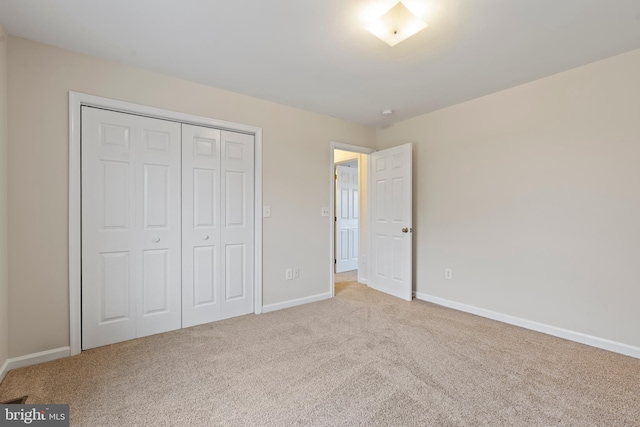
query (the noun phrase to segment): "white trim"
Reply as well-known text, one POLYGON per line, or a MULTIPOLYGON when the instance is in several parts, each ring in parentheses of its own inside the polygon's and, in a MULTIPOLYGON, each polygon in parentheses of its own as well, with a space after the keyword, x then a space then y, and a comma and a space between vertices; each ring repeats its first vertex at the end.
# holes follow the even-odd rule
POLYGON ((9 371, 15 369, 47 362, 70 356, 70 347, 63 347, 55 349, 49 350, 9 359, 4 363, 0 369, 0 383, 9 371))
POLYGON ((255 132, 254 163, 254 173, 255 177, 254 188, 254 285, 254 314, 261 314, 263 310, 262 302, 263 298, 262 249, 263 251, 262 236, 263 221, 262 206, 263 201, 262 184, 262 129, 257 127, 255 132))
POLYGON ((328 292, 321 294, 315 295, 282 302, 263 306, 262 309, 263 313, 267 313, 279 310, 293 307, 306 304, 320 301, 332 298, 332 294, 328 292))
POLYGON ((69 309, 70 347, 71 355, 78 355, 81 350, 81 229, 81 183, 80 116, 82 97, 74 92, 69 92, 69 222, 68 226, 69 232, 69 309))
POLYGON ((69 96, 69 291, 70 355, 78 355, 81 351, 81 197, 80 139, 81 135, 80 122, 81 106, 90 106, 167 120, 246 133, 254 135, 255 140, 254 231, 255 252, 254 257, 254 313, 259 314, 263 311, 262 302, 262 148, 262 129, 258 127, 230 122, 146 106, 70 91, 69 96))
MULTIPOLYGON (((330 181, 330 198, 329 202, 330 216, 335 216, 335 155, 334 150, 336 149, 364 154, 368 155, 376 151, 372 148, 331 141, 330 144, 330 171, 329 175, 330 181)), ((335 296, 335 282, 334 278, 335 268, 335 221, 330 221, 330 227, 329 267, 330 271, 329 293, 331 298, 335 296)), ((367 277, 370 277, 370 263, 367 263, 367 277)), ((361 169, 361 163, 359 158, 358 162, 359 174, 361 169)), ((370 192, 370 187, 368 184, 367 188, 370 192)), ((369 197, 367 197, 367 204, 369 201, 369 197)), ((362 211, 361 206, 358 211, 362 211)), ((369 167, 369 162, 366 163, 369 167)), ((367 213, 370 211, 367 208, 367 213)))
POLYGON ((2 382, 9 370, 8 366, 9 360, 5 360, 5 361, 0 368, 0 385, 2 382))
POLYGON ((539 332, 613 352, 640 359, 640 348, 622 343, 569 330, 533 321, 485 309, 453 301, 430 295, 424 293, 416 292, 416 298, 425 301, 430 302, 453 309, 472 314, 539 332))

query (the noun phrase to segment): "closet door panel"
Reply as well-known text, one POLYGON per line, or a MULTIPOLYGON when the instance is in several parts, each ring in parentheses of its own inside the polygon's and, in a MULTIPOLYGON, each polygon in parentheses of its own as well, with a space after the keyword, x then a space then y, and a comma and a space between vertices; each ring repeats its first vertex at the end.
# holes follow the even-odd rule
POLYGON ((82 107, 82 233, 83 237, 82 252, 82 345, 86 349, 131 339, 136 337, 135 290, 135 241, 132 228, 135 222, 135 215, 133 211, 135 187, 133 178, 135 169, 135 154, 132 148, 135 143, 135 120, 127 116, 121 117, 115 113, 82 107))
POLYGON ((137 167, 136 173, 137 183, 136 205, 137 217, 137 264, 138 268, 137 285, 137 336, 140 337, 181 328, 181 144, 181 129, 179 123, 142 117, 138 117, 138 125, 136 130, 140 143, 136 145, 137 167))
POLYGON ((175 123, 82 106, 82 348, 88 349, 180 327, 180 126, 175 123))
POLYGON ((220 130, 184 124, 182 128, 182 247, 182 323, 184 327, 220 320, 220 238, 220 207, 221 203, 220 180, 220 130))
POLYGON ((253 274, 254 256, 253 227, 254 217, 254 136, 230 131, 221 131, 222 183, 222 199, 224 206, 222 210, 222 221, 223 227, 221 231, 222 259, 221 263, 223 270, 221 277, 224 283, 221 288, 223 292, 221 304, 221 318, 227 318, 252 313, 254 309, 254 278, 253 274))

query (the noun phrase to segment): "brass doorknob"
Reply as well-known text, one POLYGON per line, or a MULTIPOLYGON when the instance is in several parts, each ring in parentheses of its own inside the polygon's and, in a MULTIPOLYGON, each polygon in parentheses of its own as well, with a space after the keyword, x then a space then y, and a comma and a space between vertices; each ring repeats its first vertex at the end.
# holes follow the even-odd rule
POLYGON ((402 232, 404 233, 408 233, 409 231, 409 229, 405 227, 406 228, 402 228, 402 232))

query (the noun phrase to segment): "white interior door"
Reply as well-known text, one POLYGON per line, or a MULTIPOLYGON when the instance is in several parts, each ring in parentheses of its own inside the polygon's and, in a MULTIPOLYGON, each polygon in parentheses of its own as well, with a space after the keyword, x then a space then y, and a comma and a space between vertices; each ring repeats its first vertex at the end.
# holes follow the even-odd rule
POLYGON ((176 123, 82 106, 82 347, 86 349, 179 328, 181 324, 180 310, 180 125, 176 123))
POLYGON ((412 150, 411 143, 376 152, 371 155, 371 232, 371 253, 370 260, 372 264, 370 285, 373 288, 409 301, 412 299, 412 150))
POLYGON ((182 262, 182 311, 183 327, 187 327, 210 322, 220 319, 220 291, 221 281, 220 273, 221 241, 220 220, 221 216, 220 203, 221 184, 220 175, 221 162, 220 153, 220 130, 184 124, 182 127, 183 197, 182 207, 183 211, 182 262))
POLYGON ((221 210, 220 220, 221 226, 220 257, 221 305, 221 319, 254 313, 254 270, 254 171, 255 143, 253 135, 222 130, 220 154, 221 160, 221 210))
POLYGON ((336 223, 335 227, 336 231, 336 246, 335 250, 336 256, 336 273, 354 270, 358 269, 358 242, 359 236, 358 231, 358 169, 346 166, 337 165, 336 168, 336 199, 335 203, 336 209, 336 223))

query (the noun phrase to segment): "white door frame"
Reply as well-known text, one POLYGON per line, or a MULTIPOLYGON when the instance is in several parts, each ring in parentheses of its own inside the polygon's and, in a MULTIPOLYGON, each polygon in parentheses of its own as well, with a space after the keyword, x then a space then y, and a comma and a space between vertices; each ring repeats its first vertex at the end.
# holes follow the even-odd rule
MULTIPOLYGON (((70 91, 69 98, 69 292, 70 356, 81 353, 81 158, 80 154, 81 142, 81 106, 88 106, 191 124, 250 134, 254 135, 255 139, 254 240, 254 312, 259 315, 262 311, 262 128, 146 106, 70 91)), ((333 160, 333 149, 330 154, 333 160)))
MULTIPOLYGON (((333 217, 335 214, 335 159, 334 151, 335 149, 365 154, 371 154, 377 150, 371 148, 348 144, 337 142, 330 142, 330 171, 329 175, 330 181, 330 205, 329 212, 333 217)), ((334 278, 335 270, 335 221, 330 221, 330 255, 329 260, 330 282, 330 287, 331 297, 335 297, 335 282, 334 278)), ((370 277, 370 263, 367 261, 367 277, 370 277)), ((366 206, 367 215, 369 215, 369 199, 367 196, 367 208, 366 206)), ((359 206, 359 212, 362 212, 362 206, 359 206)), ((368 180, 371 174, 367 174, 368 180)), ((368 256, 370 247, 368 248, 367 255, 368 256)), ((371 187, 367 185, 368 191, 371 187)), ((362 166, 359 161, 359 168, 362 166)), ((369 166, 367 161, 367 167, 369 166)))

